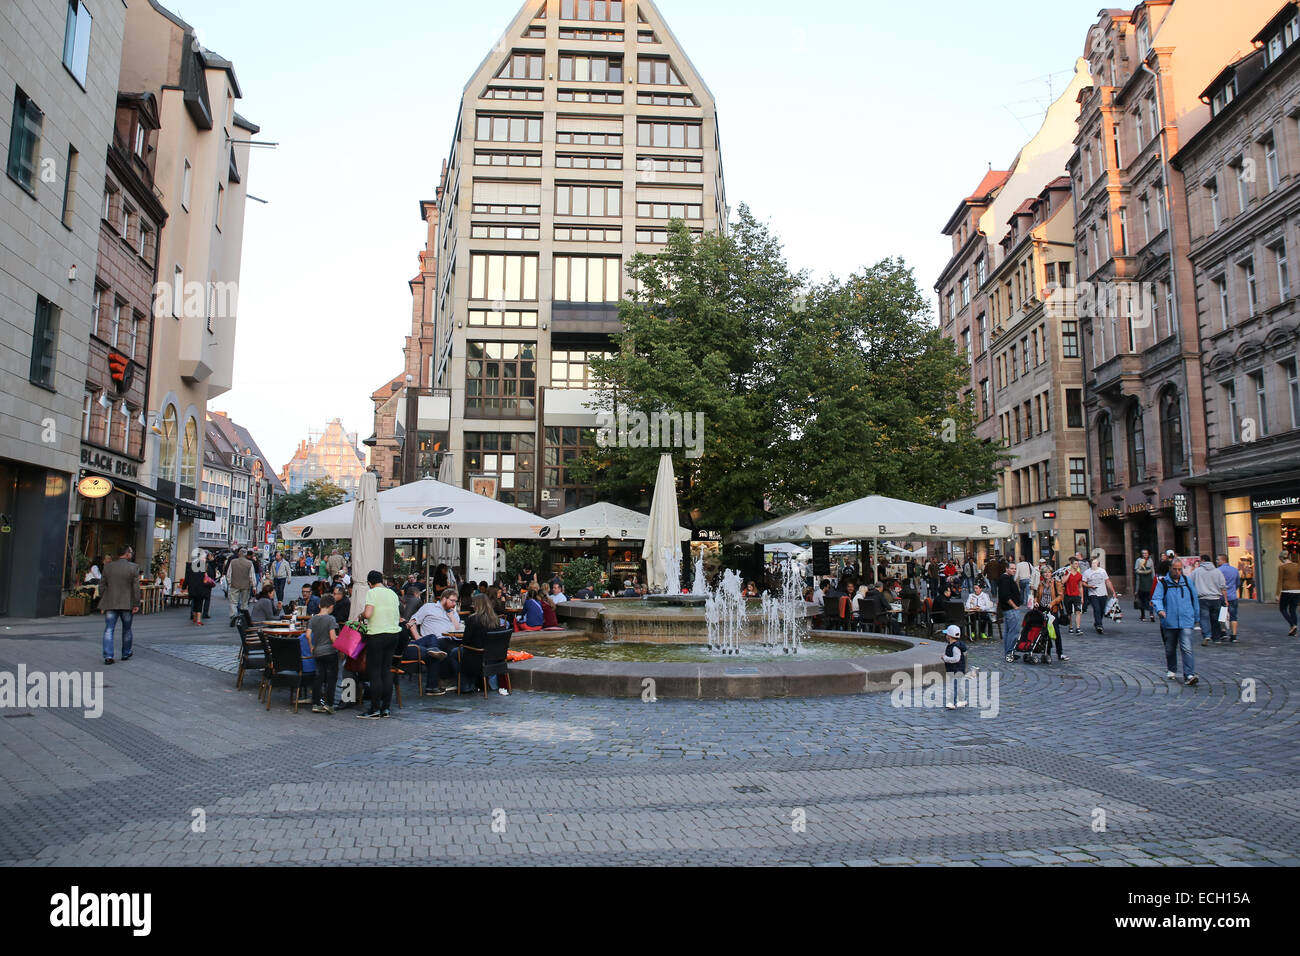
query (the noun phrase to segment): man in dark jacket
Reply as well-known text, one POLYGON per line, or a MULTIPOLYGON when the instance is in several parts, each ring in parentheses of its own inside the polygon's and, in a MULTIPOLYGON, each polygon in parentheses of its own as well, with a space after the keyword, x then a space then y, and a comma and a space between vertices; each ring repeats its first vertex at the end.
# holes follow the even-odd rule
POLYGON ((1022 609, 1021 602, 1021 589, 1011 568, 1003 565, 1004 571, 997 580, 998 610, 1003 622, 1004 650, 1007 662, 1014 661, 1014 649, 1019 638, 1022 609))
POLYGON ((228 564, 227 574, 231 606, 231 626, 233 626, 239 615, 249 603, 254 589, 258 583, 253 562, 248 559, 243 551, 239 550, 228 564))
POLYGON ((105 614, 105 629, 103 635, 103 658, 106 665, 114 664, 114 643, 117 623, 120 619, 123 624, 122 661, 130 660, 133 655, 133 615, 139 612, 141 601, 140 568, 132 561, 133 549, 129 544, 121 549, 118 559, 104 567, 101 588, 100 608, 105 614))

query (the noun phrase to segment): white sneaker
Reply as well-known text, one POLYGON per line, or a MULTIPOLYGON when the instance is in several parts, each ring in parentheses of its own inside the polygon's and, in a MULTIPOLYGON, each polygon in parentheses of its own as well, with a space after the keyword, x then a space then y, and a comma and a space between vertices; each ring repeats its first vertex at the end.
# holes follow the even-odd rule
POLYGON ((950 703, 945 705, 947 710, 953 710, 957 709, 957 705, 950 703))
POLYGON ((504 688, 499 688, 498 691, 499 695, 505 697, 510 697, 510 691, 504 688))
POLYGON ((1165 676, 1167 680, 1177 680, 1177 675, 1172 671, 1168 671, 1165 676))
POLYGON ((969 706, 969 701, 959 701, 956 705, 957 709, 965 708, 969 706))

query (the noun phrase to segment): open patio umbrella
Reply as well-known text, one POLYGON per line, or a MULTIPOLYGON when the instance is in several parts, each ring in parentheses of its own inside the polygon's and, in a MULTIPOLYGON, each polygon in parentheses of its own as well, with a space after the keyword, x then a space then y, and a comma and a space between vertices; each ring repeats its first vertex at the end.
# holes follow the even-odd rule
POLYGON ((366 582, 367 575, 372 571, 383 571, 384 547, 384 538, 379 506, 377 476, 372 472, 366 472, 361 479, 354 510, 351 536, 352 548, 353 585, 352 606, 358 609, 364 608, 369 588, 366 582))
POLYGON ((680 588, 680 580, 670 580, 674 568, 680 578, 680 528, 675 477, 671 454, 662 454, 660 460, 643 553, 647 566, 647 584, 651 591, 666 589, 673 590, 680 588))
MULTIPOLYGON (((556 519, 560 526, 559 537, 563 540, 648 540, 650 520, 648 515, 608 503, 601 502, 563 515, 556 519)), ((691 532, 685 528, 678 528, 678 539, 683 542, 691 540, 691 532)))
POLYGON ((1014 534, 1014 528, 1009 524, 995 520, 880 496, 871 496, 805 515, 795 516, 766 528, 756 539, 765 543, 791 541, 901 540, 1004 539, 1014 534))

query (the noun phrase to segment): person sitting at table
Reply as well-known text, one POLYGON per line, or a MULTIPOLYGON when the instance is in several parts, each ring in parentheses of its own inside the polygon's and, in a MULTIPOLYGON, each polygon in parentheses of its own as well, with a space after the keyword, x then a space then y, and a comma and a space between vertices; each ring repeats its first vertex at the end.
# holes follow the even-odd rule
POLYGON ((456 590, 447 587, 438 600, 424 604, 406 624, 413 638, 407 648, 405 660, 423 659, 427 666, 425 693, 440 697, 448 692, 439 685, 444 668, 449 668, 449 676, 457 677, 459 673, 459 657, 452 658, 452 654, 459 646, 459 642, 448 634, 463 632, 464 628, 458 610, 459 599, 456 590))
POLYGON ((561 631, 565 629, 559 622, 555 604, 550 597, 539 590, 537 597, 542 606, 543 612, 543 622, 542 629, 546 631, 561 631))
POLYGON ((995 610, 995 604, 981 584, 977 582, 974 587, 965 604, 965 610, 972 623, 973 635, 978 638, 991 634, 991 616, 995 610))
POLYGON ((290 602, 286 610, 292 613, 315 615, 320 613, 320 599, 314 595, 312 584, 303 584, 301 590, 301 594, 298 600, 290 602))
MULTIPOLYGON (((507 622, 495 611, 485 594, 473 598, 473 614, 466 618, 464 643, 472 647, 485 648, 485 638, 489 632, 508 628, 507 622)), ((509 696, 509 691, 504 688, 500 688, 497 676, 493 675, 488 677, 489 688, 496 691, 502 696, 509 696)), ((458 648, 453 651, 454 661, 453 665, 459 678, 462 648, 458 648)), ((473 693, 477 688, 467 688, 462 685, 461 690, 465 693, 473 693)))
POLYGON ((545 623, 545 616, 543 607, 539 599, 539 593, 536 586, 529 587, 523 606, 523 611, 515 620, 515 631, 537 632, 544 629, 545 623))
POLYGON ((637 592, 633 585, 631 580, 624 580, 623 590, 617 596, 627 598, 633 598, 637 597, 637 592))
POLYGON ((281 606, 275 599, 275 586, 271 584, 262 588, 257 598, 251 605, 249 609, 250 617, 253 624, 261 624, 279 619, 281 611, 281 606))

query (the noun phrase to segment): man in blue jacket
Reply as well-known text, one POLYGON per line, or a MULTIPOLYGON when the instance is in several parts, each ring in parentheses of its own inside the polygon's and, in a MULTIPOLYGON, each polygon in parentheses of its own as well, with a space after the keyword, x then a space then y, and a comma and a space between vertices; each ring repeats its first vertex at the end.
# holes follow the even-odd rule
POLYGON ((1199 603, 1196 590, 1183 575, 1182 560, 1174 559, 1167 575, 1157 579, 1151 604, 1159 619, 1168 668, 1166 679, 1175 681, 1179 650, 1182 654, 1184 679, 1187 686, 1194 686, 1200 681, 1196 675, 1192 649, 1193 633, 1200 619, 1199 603))

